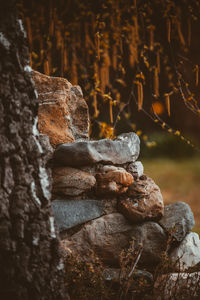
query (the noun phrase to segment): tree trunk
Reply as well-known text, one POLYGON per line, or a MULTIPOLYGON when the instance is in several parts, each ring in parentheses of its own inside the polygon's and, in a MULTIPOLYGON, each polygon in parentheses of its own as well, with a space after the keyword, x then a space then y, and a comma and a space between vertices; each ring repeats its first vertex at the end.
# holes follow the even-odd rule
POLYGON ((51 215, 50 202, 49 180, 45 166, 45 154, 38 139, 37 120, 38 103, 36 99, 37 95, 31 76, 28 54, 28 49, 26 45, 26 35, 21 22, 16 16, 15 4, 13 0, 0 0, 0 52, 1 56, 0 63, 0 299, 20 300, 33 299, 37 300, 48 299, 67 299, 64 290, 64 268, 54 225, 54 219, 51 215))

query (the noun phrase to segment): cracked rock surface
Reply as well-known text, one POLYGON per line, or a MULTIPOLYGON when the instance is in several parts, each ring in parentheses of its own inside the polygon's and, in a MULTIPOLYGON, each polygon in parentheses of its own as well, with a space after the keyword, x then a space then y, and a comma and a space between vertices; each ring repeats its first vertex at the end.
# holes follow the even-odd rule
POLYGON ((38 95, 39 102, 38 121, 38 126, 40 133, 45 134, 49 136, 51 145, 55 148, 58 144, 69 143, 81 138, 85 139, 89 139, 89 116, 87 103, 83 98, 82 89, 78 86, 73 86, 67 79, 63 78, 48 76, 40 73, 36 71, 32 71, 33 80, 34 80, 38 95))
POLYGON ((138 179, 133 182, 129 187, 128 196, 123 198, 119 200, 118 207, 119 211, 133 223, 142 222, 146 220, 159 220, 163 216, 164 212, 164 204, 162 195, 159 188, 152 179, 144 175, 138 179))
POLYGON ((140 141, 138 136, 135 133, 131 132, 129 133, 125 133, 120 135, 114 140, 107 139, 103 139, 95 141, 79 141, 68 144, 63 144, 57 147, 54 154, 54 162, 60 165, 65 166, 72 166, 77 167, 91 165, 100 162, 104 164, 123 164, 127 162, 133 162, 138 158, 140 149, 140 141))

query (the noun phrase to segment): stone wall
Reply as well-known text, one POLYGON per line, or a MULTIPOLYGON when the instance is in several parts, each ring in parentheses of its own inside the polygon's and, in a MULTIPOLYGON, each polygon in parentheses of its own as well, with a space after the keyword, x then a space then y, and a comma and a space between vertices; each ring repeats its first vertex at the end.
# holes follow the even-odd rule
MULTIPOLYGON (((190 232, 194 225, 194 216, 189 206, 183 202, 178 202, 165 206, 160 189, 151 178, 144 174, 144 168, 141 162, 137 160, 140 152, 140 141, 138 136, 133 132, 121 134, 115 140, 105 139, 94 141, 88 140, 88 110, 79 87, 73 87, 67 80, 59 78, 53 78, 34 72, 34 78, 38 90, 40 103, 39 118, 39 128, 41 133, 49 135, 50 141, 55 150, 52 150, 51 161, 53 179, 52 196, 52 209, 54 213, 57 226, 61 234, 63 248, 67 256, 67 251, 78 253, 85 259, 89 259, 88 254, 90 250, 94 251, 102 261, 108 273, 112 274, 113 267, 118 273, 120 253, 129 247, 130 241, 134 238, 134 250, 141 249, 141 255, 137 266, 145 277, 144 270, 148 270, 151 278, 156 266, 160 263, 164 253, 168 255, 168 259, 173 263, 173 271, 180 271, 185 274, 200 262, 200 243, 199 236, 195 233, 190 232)), ((155 293, 158 285, 156 282, 155 293)))

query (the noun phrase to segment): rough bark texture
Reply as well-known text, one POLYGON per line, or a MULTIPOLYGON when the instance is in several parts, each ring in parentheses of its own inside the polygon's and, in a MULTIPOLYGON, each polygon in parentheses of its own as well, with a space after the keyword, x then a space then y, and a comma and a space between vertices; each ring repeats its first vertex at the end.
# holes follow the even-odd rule
POLYGON ((21 21, 17 19, 14 0, 4 1, 0 0, 0 53, 1 57, 0 64, 0 299, 22 300, 31 299, 39 300, 48 299, 66 299, 64 292, 64 279, 62 259, 59 252, 59 242, 56 236, 53 219, 49 206, 50 196, 47 172, 44 165, 44 152, 38 140, 37 117, 38 106, 28 63, 28 51, 25 41, 26 34, 23 29, 21 21))

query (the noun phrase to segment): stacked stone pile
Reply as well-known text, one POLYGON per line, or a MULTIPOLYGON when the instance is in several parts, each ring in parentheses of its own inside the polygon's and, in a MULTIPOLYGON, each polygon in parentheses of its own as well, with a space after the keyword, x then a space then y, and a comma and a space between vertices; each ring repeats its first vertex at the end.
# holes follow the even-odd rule
MULTIPOLYGON (((181 271, 185 275, 200 263, 200 243, 199 236, 195 233, 190 232, 194 225, 194 217, 190 208, 185 202, 178 202, 164 206, 162 195, 159 188, 152 179, 145 175, 142 163, 137 161, 140 150, 140 144, 139 137, 133 132, 121 134, 115 140, 105 139, 96 141, 88 140, 88 123, 89 123, 87 106, 82 97, 82 93, 79 87, 73 87, 66 79, 52 78, 36 72, 34 78, 39 94, 39 100, 42 108, 39 112, 39 122, 43 139, 51 157, 51 161, 53 180, 52 195, 52 209, 54 213, 56 223, 61 235, 63 248, 79 254, 86 259, 90 249, 94 251, 104 264, 108 280, 117 276, 111 275, 119 272, 119 260, 121 251, 129 247, 130 242, 134 237, 134 245, 135 249, 142 247, 141 257, 138 263, 142 276, 152 278, 151 274, 143 270, 153 271, 161 260, 163 252, 167 253, 169 258, 173 264, 174 272, 181 271), (56 106, 56 111, 60 110, 61 121, 57 120, 53 110, 56 106), (55 149, 54 151, 48 143, 43 134, 49 135, 51 144, 55 149), (60 129, 60 136, 55 135, 60 129), (51 124, 50 131, 47 124, 51 124)), ((194 276, 200 281, 200 273, 193 271, 194 276)), ((176 274, 170 274, 173 284, 176 274)), ((155 290, 159 285, 158 281, 155 286, 155 290)))
POLYGON ((52 206, 57 224, 60 231, 66 233, 63 243, 72 250, 80 252, 82 256, 86 255, 89 249, 94 250, 99 257, 109 266, 118 266, 120 253, 123 249, 128 247, 130 240, 135 237, 135 247, 142 245, 143 249, 140 261, 141 266, 148 268, 159 263, 163 252, 168 247, 172 254, 173 261, 182 256, 180 264, 183 271, 189 262, 189 268, 200 261, 200 256, 194 248, 200 249, 197 235, 188 232, 194 227, 194 218, 190 208, 186 203, 180 202, 164 206, 163 199, 159 188, 152 179, 143 174, 143 164, 137 160, 139 153, 139 139, 135 133, 126 133, 119 136, 114 140, 105 139, 97 141, 78 141, 71 143, 59 145, 53 155, 53 196, 52 206), (184 244, 192 247, 195 258, 188 260, 181 253, 184 244), (67 231, 80 224, 78 232, 71 235, 74 230, 67 231), (172 247, 166 244, 170 243, 172 247))

